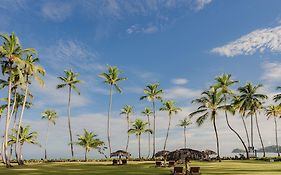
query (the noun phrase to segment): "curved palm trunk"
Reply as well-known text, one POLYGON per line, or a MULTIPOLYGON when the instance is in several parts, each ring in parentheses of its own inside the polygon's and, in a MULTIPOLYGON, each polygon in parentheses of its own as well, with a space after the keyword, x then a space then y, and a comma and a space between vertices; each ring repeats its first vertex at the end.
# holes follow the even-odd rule
MULTIPOLYGON (((26 87, 25 91, 23 104, 22 107, 21 114, 19 120, 17 134, 16 138, 16 142, 15 150, 17 153, 19 142, 19 140, 20 128, 22 124, 22 121, 24 112, 27 99, 28 93, 28 83, 27 83, 26 83, 26 87)), ((23 162, 20 160, 21 154, 18 158, 18 165, 23 165, 23 162)), ((29 82, 28 81, 28 77, 27 78, 26 82, 29 82)))
POLYGON ((216 120, 214 116, 213 121, 213 125, 215 132, 217 147, 217 158, 221 163, 220 153, 219 144, 219 140, 216 124, 216 120))
POLYGON ((184 148, 187 148, 187 144, 186 133, 186 127, 184 127, 184 148))
POLYGON ((110 85, 109 101, 108 117, 107 122, 107 133, 108 141, 109 155, 109 157, 111 153, 111 149, 110 134, 110 121, 112 106, 112 85, 110 85))
POLYGON ((248 147, 250 147, 250 143, 248 131, 245 121, 244 117, 242 116, 241 115, 242 122, 243 120, 243 124, 245 131, 246 135, 248 144, 248 147))
POLYGON ((152 157, 154 160, 155 156, 155 145, 156 131, 156 113, 155 106, 155 102, 153 99, 153 115, 154 119, 153 117, 154 122, 153 123, 153 150, 152 157))
MULTIPOLYGON (((149 158, 150 154, 151 142, 150 144, 151 140, 150 137, 150 133, 148 133, 148 153, 147 160, 149 158)), ((147 117, 148 119, 148 126, 150 130, 151 128, 150 123, 150 119, 148 115, 147 117)))
MULTIPOLYGON (((126 151, 126 153, 128 149, 130 136, 128 132, 127 133, 127 138, 126 151)), ((127 128, 129 131, 130 127, 130 119, 128 114, 127 116, 127 128)))
MULTIPOLYGON (((17 128, 16 127, 16 121, 17 111, 16 107, 15 107, 17 102, 16 93, 18 91, 15 91, 14 94, 14 100, 12 110, 10 116, 12 117, 14 115, 13 129, 17 128)), ((10 145, 10 152, 9 159, 12 160, 13 146, 14 145, 10 145)), ((9 123, 11 121, 11 117, 10 119, 9 123)))
POLYGON ((262 138, 259 127, 257 116, 257 114, 255 114, 256 124, 256 125, 258 132, 260 141, 262 146, 263 152, 263 157, 265 157, 265 150, 262 138))
POLYGON ((70 112, 71 112, 70 109, 71 95, 71 91, 72 89, 70 85, 69 87, 69 91, 68 106, 68 125, 69 129, 70 143, 71 153, 72 159, 74 158, 73 143, 72 132, 71 127, 70 112))
POLYGON ((49 129, 50 121, 48 121, 47 132, 46 133, 45 146, 45 153, 44 151, 45 157, 44 155, 46 161, 47 159, 47 149, 48 135, 49 129))
POLYGON ((276 144, 278 157, 280 157, 280 153, 279 149, 278 138, 277 125, 276 117, 274 117, 275 129, 275 135, 276 139, 275 137, 276 141, 276 144))
POLYGON ((139 150, 138 148, 139 155, 139 159, 141 159, 141 148, 140 139, 140 135, 138 135, 138 142, 139 150))
POLYGON ((253 116, 251 114, 251 147, 254 148, 253 139, 253 116))
POLYGON ((243 140, 239 134, 238 133, 238 132, 233 129, 230 124, 228 118, 227 111, 225 111, 225 113, 227 124, 230 129, 234 134, 235 132, 235 134, 239 139, 243 145, 243 146, 245 150, 247 159, 249 159, 249 155, 248 150, 243 140))
POLYGON ((164 150, 166 150, 166 146, 168 138, 170 128, 171 120, 171 115, 169 115, 169 120, 167 132, 166 137, 164 144, 164 150))
MULTIPOLYGON (((12 83, 9 77, 8 95, 8 100, 7 113, 5 126, 4 139, 4 158, 6 163, 6 167, 8 168, 11 167, 11 166, 8 154, 8 137, 9 123, 10 115, 11 115, 10 111, 11 95, 11 89, 12 83)), ((10 78, 11 76, 11 71, 10 73, 10 78)))

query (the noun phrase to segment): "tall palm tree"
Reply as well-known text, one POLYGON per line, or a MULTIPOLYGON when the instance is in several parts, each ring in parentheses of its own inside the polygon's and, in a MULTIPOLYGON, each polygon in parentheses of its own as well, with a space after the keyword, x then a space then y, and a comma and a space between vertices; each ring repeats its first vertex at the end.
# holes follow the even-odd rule
POLYGON ((41 116, 42 114, 42 119, 44 119, 48 120, 47 130, 46 134, 45 143, 45 153, 44 151, 45 156, 45 160, 47 160, 47 146, 48 138, 49 128, 50 124, 51 124, 55 125, 56 123, 56 119, 57 121, 58 116, 57 112, 54 110, 49 109, 45 110, 44 112, 42 112, 41 116))
POLYGON ((246 83, 246 85, 242 87, 239 87, 238 90, 240 93, 240 102, 241 108, 245 111, 246 115, 251 117, 251 144, 252 150, 254 149, 253 140, 253 116, 255 116, 256 121, 256 125, 258 132, 259 137, 263 150, 263 155, 265 158, 265 151, 264 146, 261 135, 258 123, 257 114, 258 111, 262 109, 262 106, 263 100, 267 99, 267 96, 263 94, 257 92, 259 88, 263 87, 262 86, 261 84, 256 85, 256 86, 251 83, 246 83))
POLYGON ((178 125, 178 126, 183 128, 184 130, 184 148, 187 148, 187 143, 186 132, 186 128, 190 125, 192 124, 191 120, 186 117, 182 120, 181 119, 178 125))
MULTIPOLYGON (((39 58, 33 58, 33 56, 31 55, 27 55, 26 59, 22 61, 22 63, 20 66, 22 70, 23 76, 25 80, 24 85, 25 92, 24 93, 24 99, 21 112, 19 119, 18 127, 17 132, 18 130, 17 137, 16 147, 16 152, 17 152, 19 140, 20 128, 22 124, 23 116, 26 104, 27 98, 29 95, 29 93, 28 88, 30 83, 31 85, 31 78, 33 78, 42 86, 44 85, 44 81, 40 77, 45 75, 45 71, 44 68, 39 65, 39 58)), ((20 163, 20 159, 18 159, 18 163, 20 163)))
POLYGON ((222 98, 222 94, 217 88, 213 87, 212 87, 208 90, 203 92, 201 97, 192 101, 192 103, 196 103, 200 105, 199 106, 196 111, 193 112, 189 114, 190 117, 194 117, 195 115, 199 115, 199 116, 196 121, 196 122, 200 127, 206 120, 206 119, 210 118, 213 124, 214 129, 216 138, 217 156, 218 160, 221 161, 220 157, 219 140, 216 123, 216 120, 218 113, 219 110, 223 110, 225 108, 224 103, 223 105, 224 99, 222 98))
MULTIPOLYGON (((23 159, 23 147, 24 143, 26 143, 38 145, 40 146, 39 142, 37 141, 38 133, 36 132, 30 132, 30 126, 26 126, 26 127, 21 126, 20 128, 19 141, 20 146, 19 159, 21 165, 23 165, 24 164, 23 159)), ((9 135, 9 144, 15 144, 17 140, 17 136, 16 136, 18 132, 14 129, 12 129, 12 133, 13 134, 9 135)))
POLYGON ((88 161, 88 157, 87 156, 88 152, 89 152, 93 149, 100 149, 104 144, 104 142, 97 138, 96 139, 97 135, 93 132, 90 132, 85 129, 84 130, 84 135, 78 135, 78 142, 75 142, 75 144, 83 147, 84 149, 85 147, 85 161, 88 161))
POLYGON ((162 97, 163 91, 162 89, 159 89, 159 84, 157 83, 155 84, 151 84, 147 85, 145 89, 144 90, 145 95, 141 97, 140 96, 140 100, 146 99, 150 102, 152 102, 153 112, 153 145, 153 150, 152 157, 153 159, 155 155, 156 141, 155 143, 156 135, 156 109, 155 104, 156 100, 161 101, 162 101, 162 97))
POLYGON ((216 83, 214 86, 220 90, 223 96, 224 103, 225 107, 225 111, 224 109, 227 124, 229 128, 238 138, 241 142, 244 148, 246 153, 247 159, 249 158, 248 150, 246 145, 242 138, 236 130, 230 125, 228 117, 228 110, 227 108, 231 107, 232 109, 232 106, 227 104, 228 100, 232 98, 233 94, 232 90, 230 89, 230 85, 231 86, 238 82, 239 81, 233 80, 231 78, 231 74, 224 74, 215 78, 216 82, 216 83))
POLYGON ((111 152, 110 131, 110 121, 112 110, 112 94, 113 86, 117 92, 120 93, 122 92, 121 88, 119 87, 118 83, 123 80, 127 80, 127 78, 125 77, 119 77, 119 76, 121 72, 116 66, 108 66, 108 71, 102 73, 98 76, 104 79, 104 83, 109 85, 109 106, 108 110, 107 127, 107 136, 108 140, 109 156, 111 152))
POLYGON ((2 45, 0 47, 0 55, 2 67, 2 74, 6 74, 7 76, 8 88, 8 102, 6 120, 5 124, 4 137, 4 162, 6 163, 6 167, 11 167, 11 166, 8 154, 8 133, 11 116, 11 107, 10 109, 11 101, 12 86, 13 76, 15 74, 19 74, 21 79, 19 80, 23 82, 23 76, 21 71, 19 67, 22 63, 22 57, 27 54, 30 53, 36 53, 35 49, 31 48, 22 49, 19 39, 15 34, 14 31, 11 35, 5 34, 0 34, 0 36, 4 41, 2 45))
MULTIPOLYGON (((130 116, 133 112, 133 107, 129 105, 125 105, 121 110, 121 113, 119 114, 124 115, 126 116, 127 124, 127 130, 131 129, 130 128, 130 116)), ((126 148, 125 151, 126 149, 126 153, 128 149, 130 136, 128 132, 127 141, 126 148)))
POLYGON ((148 129, 147 128, 148 123, 143 121, 140 119, 136 119, 132 126, 132 128, 128 130, 128 133, 131 134, 135 134, 138 138, 138 144, 139 150, 138 148, 139 155, 139 159, 141 159, 141 136, 143 133, 147 133, 148 132, 152 133, 152 130, 148 129))
MULTIPOLYGON (((142 112, 143 115, 147 117, 148 129, 151 129, 150 117, 153 113, 151 109, 147 107, 145 107, 145 108, 142 112)), ((151 133, 148 133, 148 153, 147 158, 149 158, 150 154, 151 150, 150 152, 151 146, 151 141, 150 137, 151 133)))
POLYGON ((280 157, 280 154, 278 142, 278 137, 277 126, 277 122, 276 118, 280 118, 281 112, 281 106, 279 105, 269 105, 266 109, 266 115, 268 118, 268 119, 272 117, 274 118, 275 134, 276 146, 278 157, 280 157))
MULTIPOLYGON (((276 103, 277 102, 281 100, 281 93, 274 95, 273 99, 276 103)), ((281 86, 279 86, 275 89, 280 90, 281 90, 281 86)))
POLYGON ((74 158, 73 143, 72 133, 71 126, 70 113, 71 111, 70 107, 72 90, 74 90, 79 96, 80 94, 80 92, 76 86, 77 84, 81 83, 81 80, 79 80, 76 78, 80 75, 77 73, 73 72, 73 70, 71 69, 69 70, 64 70, 65 75, 64 77, 62 76, 58 77, 62 82, 62 84, 58 84, 57 87, 57 89, 62 89, 60 88, 68 87, 68 125, 70 141, 70 146, 72 159, 74 158))
POLYGON ((169 119, 168 123, 168 127, 166 136, 164 144, 164 148, 162 149, 166 150, 166 146, 168 138, 171 122, 172 113, 173 114, 177 114, 180 110, 181 112, 181 108, 175 106, 175 102, 171 101, 172 100, 167 100, 167 101, 163 103, 163 107, 160 108, 160 111, 167 111, 168 113, 169 119))

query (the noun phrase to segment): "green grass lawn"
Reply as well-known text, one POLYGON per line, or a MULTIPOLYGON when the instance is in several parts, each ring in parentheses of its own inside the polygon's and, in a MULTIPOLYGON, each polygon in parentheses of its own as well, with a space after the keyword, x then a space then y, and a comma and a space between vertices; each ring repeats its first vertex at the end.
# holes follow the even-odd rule
MULTIPOLYGON (((7 169, 2 165, 0 168, 0 174, 24 174, 28 175, 45 174, 103 174, 110 175, 108 174, 121 175, 168 175, 173 168, 155 168, 153 163, 133 163, 129 162, 129 165, 125 166, 112 166, 108 164, 104 163, 103 164, 99 163, 52 163, 30 164, 23 166, 14 166, 13 168, 7 169)), ((242 175, 249 174, 258 175, 256 174, 265 175, 274 175, 281 174, 281 162, 274 162, 274 163, 259 161, 253 161, 224 161, 220 163, 218 162, 193 162, 189 165, 194 166, 200 166, 202 174, 207 175, 235 175, 242 175)))

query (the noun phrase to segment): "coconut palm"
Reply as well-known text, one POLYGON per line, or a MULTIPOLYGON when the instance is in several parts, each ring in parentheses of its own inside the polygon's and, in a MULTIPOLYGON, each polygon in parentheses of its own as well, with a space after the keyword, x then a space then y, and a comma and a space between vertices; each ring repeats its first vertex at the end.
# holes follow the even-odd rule
POLYGON ((187 143, 186 132, 186 128, 190 125, 192 124, 191 120, 186 117, 182 120, 180 120, 178 126, 183 128, 184 130, 184 148, 187 148, 187 143))
POLYGON ((27 54, 30 53, 36 53, 35 49, 31 48, 29 48, 23 49, 18 38, 15 34, 14 31, 11 35, 5 34, 0 34, 0 36, 4 41, 2 45, 0 47, 0 54, 2 69, 2 74, 6 74, 7 76, 8 88, 8 102, 6 119, 4 133, 4 160, 5 164, 6 162, 6 167, 11 167, 10 161, 8 155, 8 133, 11 116, 11 102, 12 84, 14 75, 16 74, 20 75, 20 81, 24 82, 23 78, 24 79, 20 68, 19 67, 22 63, 22 57, 27 54))
POLYGON ((265 151, 264 146, 261 135, 258 123, 257 112, 262 109, 263 100, 267 99, 267 96, 263 94, 257 92, 260 87, 261 89, 262 85, 260 84, 256 85, 256 86, 251 83, 247 83, 245 86, 237 88, 240 93, 240 102, 239 102, 241 107, 245 113, 246 115, 251 117, 251 145, 252 149, 254 148, 253 141, 253 116, 255 116, 256 121, 256 125, 258 132, 259 137, 263 150, 263 155, 265 158, 265 151))
MULTIPOLYGON (((279 102, 281 99, 281 93, 279 94, 274 95, 273 99, 275 102, 279 102)), ((281 86, 279 86, 275 89, 280 90, 281 90, 281 86)))
POLYGON ((152 130, 151 129, 147 129, 147 127, 148 123, 143 121, 144 120, 138 119, 137 118, 133 124, 132 123, 132 128, 128 130, 128 133, 131 134, 135 134, 138 138, 138 144, 139 150, 138 148, 139 155, 139 159, 141 159, 141 135, 144 133, 152 133, 152 130))
MULTIPOLYGON (((150 117, 153 113, 151 109, 147 107, 146 106, 143 112, 142 110, 142 114, 147 117, 148 129, 151 129, 150 122, 150 117)), ((150 154, 151 150, 150 152, 151 145, 151 141, 150 137, 151 133, 148 133, 148 153, 147 158, 149 158, 150 154)))
POLYGON ((117 92, 120 93, 122 92, 121 88, 119 87, 118 83, 123 80, 127 80, 127 78, 123 77, 119 77, 119 76, 121 72, 116 66, 108 66, 108 71, 102 73, 98 76, 104 79, 104 83, 109 85, 109 106, 108 110, 107 127, 107 134, 108 140, 109 156, 111 152, 110 131, 110 122, 112 107, 112 96, 113 86, 117 92))
POLYGON ((74 90, 79 96, 80 94, 80 92, 76 85, 82 82, 76 78, 80 75, 77 73, 73 72, 73 70, 71 69, 69 70, 64 70, 65 75, 64 77, 62 76, 58 77, 62 82, 62 84, 58 84, 57 87, 57 89, 60 89, 66 87, 68 88, 68 125, 70 141, 70 147, 72 159, 74 158, 73 143, 72 133, 71 126, 71 122, 70 117, 71 113, 71 98, 72 90, 74 90))
POLYGON ((19 135, 19 144, 20 148, 19 157, 20 165, 22 165, 24 164, 23 159, 23 147, 24 143, 39 145, 40 146, 39 142, 37 141, 38 133, 36 132, 30 132, 30 126, 26 126, 26 127, 21 126, 20 128, 20 132, 19 132, 14 129, 12 129, 12 133, 13 134, 9 135, 9 144, 15 144, 17 141, 17 133, 21 133, 19 135))
POLYGON ((199 115, 200 116, 196 119, 196 123, 200 126, 206 121, 206 119, 210 118, 213 124, 214 129, 216 138, 217 156, 217 157, 219 161, 221 160, 220 157, 219 140, 216 123, 216 121, 218 113, 219 110, 223 110, 225 108, 224 103, 223 105, 224 100, 222 97, 222 93, 216 88, 214 87, 212 87, 208 90, 203 92, 201 97, 192 101, 192 103, 196 103, 200 105, 199 106, 196 111, 193 112, 188 115, 191 117, 195 117, 193 116, 199 115))
MULTIPOLYGON (((131 129, 130 128, 130 116, 133 112, 133 107, 129 105, 126 105, 121 109, 121 113, 119 114, 124 115, 126 116, 127 124, 127 130, 131 129)), ((130 135, 128 133, 127 139, 126 150, 125 148, 126 152, 127 152, 129 144, 130 135)))
POLYGON ((78 142, 75 142, 76 145, 82 146, 85 150, 85 161, 88 161, 88 157, 87 156, 88 152, 89 152, 93 149, 100 149, 104 144, 104 142, 97 138, 96 139, 97 135, 93 132, 90 132, 85 129, 84 130, 84 135, 77 135, 78 137, 78 142))
POLYGON ((155 84, 151 84, 147 85, 145 89, 144 90, 145 95, 141 97, 140 96, 140 100, 146 99, 150 102, 152 102, 153 112, 153 145, 153 150, 152 157, 153 159, 155 155, 156 141, 155 143, 156 133, 156 109, 155 104, 156 100, 161 101, 162 101, 162 97, 163 91, 162 89, 159 89, 159 84, 157 83, 155 84))
POLYGON ((167 100, 167 101, 163 103, 163 107, 160 108, 160 111, 167 111, 168 113, 169 120, 168 123, 168 127, 166 136, 164 144, 164 148, 162 149, 166 150, 166 146, 168 138, 171 122, 172 113, 173 114, 177 114, 180 110, 181 112, 181 108, 179 108, 175 106, 175 102, 171 101, 172 100, 167 100))
POLYGON ((230 125, 228 117, 228 109, 226 109, 233 106, 227 104, 228 100, 232 98, 233 94, 232 90, 230 89, 230 85, 231 86, 238 82, 239 81, 232 80, 231 78, 231 74, 224 74, 215 78, 216 82, 216 83, 214 86, 220 90, 223 96, 224 103, 225 107, 225 111, 224 109, 227 124, 229 128, 238 138, 241 142, 244 148, 246 153, 247 159, 249 158, 248 150, 246 145, 242 138, 236 130, 230 125))
POLYGON ((45 110, 43 113, 42 111, 41 117, 42 115, 42 119, 44 119, 48 120, 47 130, 46 134, 45 143, 45 150, 44 155, 45 153, 45 158, 47 161, 47 146, 48 138, 49 128, 50 124, 51 124, 55 125, 56 123, 57 118, 58 118, 57 112, 54 110, 49 109, 45 110))
POLYGON ((276 146, 277 150, 278 158, 280 155, 278 142, 277 123, 277 118, 280 118, 281 112, 281 106, 279 105, 270 105, 265 109, 266 111, 266 115, 268 118, 268 119, 272 117, 274 119, 275 133, 276 146))

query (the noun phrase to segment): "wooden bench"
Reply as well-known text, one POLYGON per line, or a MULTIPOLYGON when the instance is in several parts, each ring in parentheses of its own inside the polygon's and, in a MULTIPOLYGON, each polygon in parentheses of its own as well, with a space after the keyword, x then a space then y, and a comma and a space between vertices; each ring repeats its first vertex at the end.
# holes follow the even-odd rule
POLYGON ((118 165, 118 160, 114 159, 113 160, 112 165, 118 165))
POLYGON ((161 167, 162 166, 162 162, 160 161, 156 161, 155 164, 156 167, 161 167))
POLYGON ((171 167, 175 166, 175 161, 169 161, 168 166, 171 167))
POLYGON ((127 165, 127 160, 125 159, 123 159, 122 162, 123 165, 127 165))
POLYGON ((185 173, 184 172, 184 168, 182 167, 174 167, 174 171, 171 173, 174 175, 184 175, 185 173))
POLYGON ((194 175, 197 174, 195 175, 201 174, 200 169, 200 167, 190 167, 189 173, 190 175, 194 175))

